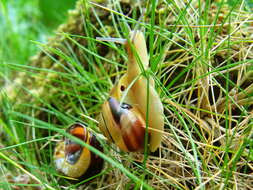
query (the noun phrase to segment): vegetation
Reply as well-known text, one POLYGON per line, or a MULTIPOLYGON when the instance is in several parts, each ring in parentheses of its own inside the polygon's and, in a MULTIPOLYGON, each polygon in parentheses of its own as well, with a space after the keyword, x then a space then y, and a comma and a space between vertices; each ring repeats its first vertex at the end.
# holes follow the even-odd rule
POLYGON ((162 1, 98 0, 94 3, 82 0, 78 0, 74 9, 74 1, 63 1, 59 4, 48 0, 28 0, 11 1, 1 0, 0 18, 0 82, 1 86, 0 103, 0 189, 153 189, 251 189, 253 184, 253 132, 253 52, 252 39, 253 27, 252 2, 237 0, 195 1, 162 1), (145 33, 150 59, 150 70, 146 73, 155 79, 155 84, 164 105, 165 129, 161 146, 155 153, 126 153, 119 151, 115 145, 108 143, 97 127, 97 118, 101 110, 101 106, 108 96, 109 91, 125 71, 127 56, 123 46, 109 42, 99 42, 95 37, 117 37, 126 38, 130 30, 142 29, 145 33), (55 170, 53 160, 54 147, 58 140, 67 135, 64 129, 74 122, 82 122, 97 135, 105 150, 102 155, 105 160, 104 168, 98 176, 76 183, 71 182, 55 170), (73 9, 67 16, 67 9, 73 9))

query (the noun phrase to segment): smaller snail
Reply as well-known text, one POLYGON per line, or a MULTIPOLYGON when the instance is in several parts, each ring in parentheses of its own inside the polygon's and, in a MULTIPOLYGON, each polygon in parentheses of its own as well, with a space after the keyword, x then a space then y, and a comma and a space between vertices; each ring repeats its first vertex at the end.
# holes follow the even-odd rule
MULTIPOLYGON (((144 34, 140 31, 136 31, 131 31, 129 37, 129 41, 122 39, 115 39, 115 42, 119 42, 125 45, 128 55, 127 68, 126 72, 113 87, 109 94, 109 99, 106 100, 102 106, 99 122, 99 127, 102 132, 110 141, 114 143, 123 151, 131 152, 134 151, 143 151, 145 143, 145 132, 147 127, 148 146, 151 152, 154 152, 160 146, 164 129, 163 105, 157 92, 156 92, 154 80, 152 77, 147 78, 143 76, 143 71, 148 70, 149 59, 144 34)), ((98 40, 113 41, 111 38, 97 38, 98 40)))
MULTIPOLYGON (((92 176, 100 172, 103 166, 103 159, 98 156, 92 152, 88 149, 84 147, 70 139, 66 138, 58 143, 55 149, 54 156, 54 160, 56 169, 65 175, 69 177, 80 179, 87 178, 92 176)), ((75 123, 69 127, 66 131, 70 134, 76 137, 99 150, 102 151, 102 148, 99 142, 93 134, 86 129, 86 127, 79 123, 75 123)))

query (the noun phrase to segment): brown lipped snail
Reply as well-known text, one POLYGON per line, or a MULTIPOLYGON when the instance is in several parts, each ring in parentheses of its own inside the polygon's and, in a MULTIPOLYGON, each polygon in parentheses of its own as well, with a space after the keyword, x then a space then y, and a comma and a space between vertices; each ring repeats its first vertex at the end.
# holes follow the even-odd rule
POLYGON ((102 111, 100 115, 99 124, 100 129, 105 136, 112 142, 113 142, 123 151, 142 151, 144 148, 145 130, 148 125, 148 138, 149 140, 148 145, 151 152, 154 152, 159 147, 161 143, 164 126, 163 106, 159 96, 155 89, 154 81, 152 77, 147 78, 143 76, 139 64, 143 66, 144 70, 148 69, 149 60, 144 36, 141 31, 134 31, 130 33, 129 41, 120 40, 120 43, 125 42, 126 49, 128 54, 127 71, 114 86, 109 94, 109 97, 102 106, 102 111))
MULTIPOLYGON (((100 172, 103 166, 103 159, 89 150, 89 149, 84 147, 79 144, 68 138, 64 138, 64 140, 60 141, 57 145, 55 149, 54 156, 54 160, 56 169, 65 175, 72 178, 81 179, 87 178, 95 175, 100 172)), ((88 144, 101 151, 103 150, 100 144, 95 135, 88 131, 85 126, 79 123, 76 123, 67 128, 66 132, 78 138, 88 144)))

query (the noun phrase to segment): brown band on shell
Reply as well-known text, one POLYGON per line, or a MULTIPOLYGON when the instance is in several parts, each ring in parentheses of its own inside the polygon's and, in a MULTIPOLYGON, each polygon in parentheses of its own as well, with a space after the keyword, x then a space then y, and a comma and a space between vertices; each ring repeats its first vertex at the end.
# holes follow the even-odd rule
MULTIPOLYGON (((102 158, 95 154, 96 153, 91 152, 91 162, 89 167, 85 173, 82 177, 83 178, 88 178, 97 174, 102 170, 104 161, 103 160, 102 158)), ((89 134, 91 135, 89 141, 89 145, 93 146, 93 147, 102 152, 103 152, 103 149, 101 145, 97 139, 95 135, 89 134)))
POLYGON ((137 119, 133 124, 132 122, 132 126, 129 129, 131 130, 126 130, 122 131, 122 134, 124 142, 126 145, 129 151, 137 151, 143 149, 144 145, 145 131, 145 129, 143 125, 140 120, 137 119))
POLYGON ((133 129, 132 128, 133 132, 131 133, 135 134, 137 144, 139 145, 139 148, 143 148, 144 147, 145 131, 145 124, 140 122, 140 120, 136 120, 134 124, 135 128, 134 126, 133 129))

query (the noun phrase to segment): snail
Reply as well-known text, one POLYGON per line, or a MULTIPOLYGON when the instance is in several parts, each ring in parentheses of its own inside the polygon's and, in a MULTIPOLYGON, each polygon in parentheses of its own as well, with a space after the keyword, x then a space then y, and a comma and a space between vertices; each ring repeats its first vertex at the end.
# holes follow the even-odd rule
MULTIPOLYGON (((69 177, 74 178, 81 179, 90 177, 100 172, 102 168, 103 164, 103 159, 98 156, 92 152, 88 149, 84 147, 70 139, 64 137, 64 140, 60 141, 57 145, 55 149, 54 156, 54 160, 56 169, 65 175, 69 177)), ((87 130, 85 126, 79 123, 75 123, 69 127, 66 131, 70 134, 78 138, 88 144, 101 151, 102 151, 102 147, 97 139, 92 133, 87 130)))
MULTIPOLYGON (((160 145, 164 128, 163 106, 159 96, 155 89, 154 80, 150 77, 148 79, 142 75, 141 66, 144 70, 148 69, 149 60, 144 35, 141 31, 132 31, 130 34, 129 41, 125 40, 120 40, 120 42, 125 44, 128 56, 127 69, 126 73, 119 80, 109 93, 109 97, 102 106, 102 111, 99 120, 99 127, 102 132, 110 141, 115 143, 122 151, 130 152, 135 151, 142 151, 144 148, 145 143, 144 143, 146 127, 146 122, 148 125, 148 146, 151 152, 155 152, 160 145)), ((101 37, 99 40, 103 40, 101 37)))

